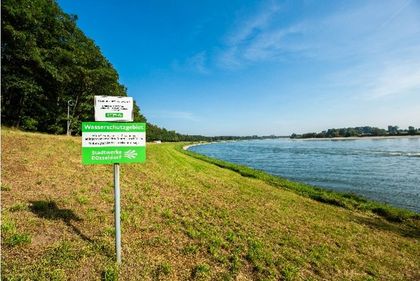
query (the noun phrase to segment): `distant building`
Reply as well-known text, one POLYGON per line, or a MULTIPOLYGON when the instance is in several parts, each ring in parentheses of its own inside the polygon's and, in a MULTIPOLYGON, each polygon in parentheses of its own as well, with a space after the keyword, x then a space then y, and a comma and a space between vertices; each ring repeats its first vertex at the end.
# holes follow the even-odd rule
POLYGON ((161 140, 155 140, 154 143, 159 144, 161 144, 161 140))

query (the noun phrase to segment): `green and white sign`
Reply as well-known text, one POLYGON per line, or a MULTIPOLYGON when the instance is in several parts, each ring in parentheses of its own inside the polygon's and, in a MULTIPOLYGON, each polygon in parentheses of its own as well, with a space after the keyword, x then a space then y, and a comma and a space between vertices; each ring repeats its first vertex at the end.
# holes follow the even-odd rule
POLYGON ((104 122, 82 122, 82 164, 101 164, 124 163, 138 163, 145 162, 146 158, 146 123, 126 123, 104 122))

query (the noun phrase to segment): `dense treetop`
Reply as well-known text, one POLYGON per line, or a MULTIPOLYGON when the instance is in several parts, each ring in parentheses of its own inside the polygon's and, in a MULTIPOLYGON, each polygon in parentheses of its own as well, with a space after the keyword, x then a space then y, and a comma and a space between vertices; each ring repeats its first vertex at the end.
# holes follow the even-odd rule
MULTIPOLYGON (((2 4, 2 38, 1 47, 2 69, 2 116, 3 124, 24 129, 59 134, 64 132, 67 115, 67 102, 72 99, 73 105, 70 110, 71 116, 71 129, 76 135, 80 130, 80 122, 93 120, 93 95, 108 95, 127 96, 126 88, 118 82, 118 74, 111 64, 101 53, 99 47, 80 30, 76 24, 77 17, 63 12, 55 1, 43 0, 4 0, 2 4)), ((142 121, 147 120, 139 113, 139 108, 135 105, 135 121, 142 121)))

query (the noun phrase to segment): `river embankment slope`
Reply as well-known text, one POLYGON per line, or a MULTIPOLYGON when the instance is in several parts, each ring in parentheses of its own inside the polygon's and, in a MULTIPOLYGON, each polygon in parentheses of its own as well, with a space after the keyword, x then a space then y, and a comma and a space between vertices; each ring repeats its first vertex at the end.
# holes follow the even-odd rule
POLYGON ((316 280, 357 279, 370 279, 416 280, 420 275, 420 265, 418 259, 420 252, 418 223, 412 221, 392 222, 374 213, 323 203, 255 177, 210 163, 186 154, 182 150, 183 143, 147 145, 147 160, 145 164, 129 164, 121 166, 121 186, 123 265, 117 270, 114 265, 112 165, 81 165, 81 138, 31 133, 2 129, 2 276, 6 279, 20 279, 91 280, 119 274, 120 280, 150 280, 155 279, 178 280, 195 279, 199 280, 232 279, 244 280, 279 279, 312 279, 316 280))

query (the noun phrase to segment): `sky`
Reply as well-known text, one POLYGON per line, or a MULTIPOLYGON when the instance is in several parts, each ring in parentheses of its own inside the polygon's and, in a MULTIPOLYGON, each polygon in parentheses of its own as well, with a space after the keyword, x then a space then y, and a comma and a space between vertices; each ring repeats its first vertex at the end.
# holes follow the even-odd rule
POLYGON ((361 126, 374 126, 385 128, 389 125, 420 127, 420 0, 380 0, 324 1, 312 0, 274 1, 215 0, 203 1, 57 0, 64 11, 78 16, 78 25, 98 46, 119 73, 121 83, 127 87, 129 96, 133 97, 150 123, 186 134, 215 135, 289 135, 293 133, 317 132, 330 128, 361 126))

